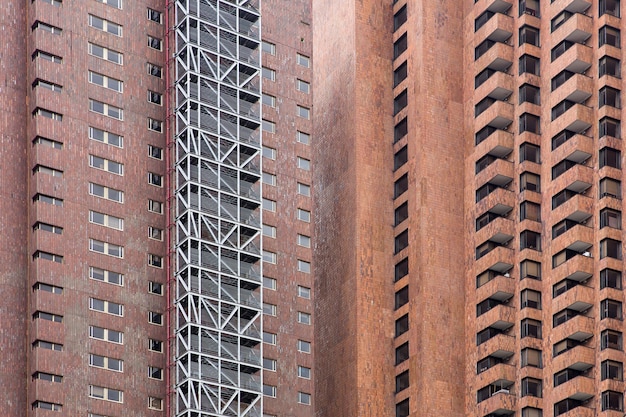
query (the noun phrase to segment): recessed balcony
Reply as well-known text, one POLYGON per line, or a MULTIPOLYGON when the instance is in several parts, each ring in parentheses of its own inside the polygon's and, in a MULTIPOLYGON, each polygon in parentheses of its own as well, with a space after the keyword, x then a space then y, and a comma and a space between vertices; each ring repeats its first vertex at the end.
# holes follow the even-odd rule
POLYGON ((491 126, 498 129, 504 129, 512 123, 514 115, 514 106, 506 101, 501 101, 497 100, 477 117, 475 120, 475 125, 480 127, 491 126))
POLYGON ((577 285, 570 289, 553 300, 552 311, 561 311, 565 309, 574 310, 580 312, 585 311, 592 307, 594 302, 594 288, 583 285, 577 285))
POLYGON ((578 252, 584 252, 590 248, 594 239, 594 232, 592 228, 582 224, 577 224, 575 225, 553 240, 551 246, 554 251, 560 251, 564 249, 572 250, 578 252))
POLYGON ((498 217, 475 233, 475 240, 478 242, 492 241, 502 245, 514 238, 515 232, 515 225, 513 221, 505 217, 498 217))
POLYGON ((500 13, 494 13, 496 14, 484 24, 474 35, 474 39, 479 43, 487 39, 497 42, 504 42, 512 36, 513 32, 513 17, 500 13))
POLYGON ((513 61, 513 47, 504 43, 497 42, 477 60, 475 62, 476 75, 487 68, 497 71, 504 71, 512 65, 513 61))
POLYGON ((516 396, 508 389, 503 389, 498 392, 494 393, 491 397, 483 401, 478 404, 478 411, 477 415, 482 416, 490 415, 501 416, 509 415, 516 410, 516 396))
POLYGON ((502 216, 512 210, 515 204, 515 193, 505 188, 498 188, 484 198, 477 202, 476 209, 476 213, 484 213, 488 211, 502 216))
POLYGON ((513 326, 515 321, 515 309, 512 307, 504 304, 500 304, 476 318, 476 325, 478 329, 484 329, 488 327, 494 328, 500 330, 505 330, 513 326))
POLYGON ((583 315, 577 315, 564 323, 552 329, 551 334, 553 340, 562 340, 567 338, 579 341, 583 341, 593 336, 594 332, 594 319, 583 315))
POLYGON ((555 45, 565 40, 577 43, 583 43, 589 39, 593 32, 593 19, 589 16, 580 13, 576 13, 554 31, 551 36, 555 45))
POLYGON ((588 99, 591 96, 594 89, 594 83, 592 78, 582 74, 574 74, 554 91, 550 94, 550 101, 553 106, 564 100, 568 100, 577 103, 581 103, 588 99))
POLYGON ((584 371, 592 367, 596 363, 595 349, 583 345, 579 345, 559 355, 552 360, 552 369, 556 369, 558 370, 568 368, 580 371, 584 371))
POLYGON ((515 293, 515 281, 513 278, 502 275, 498 275, 476 290, 476 300, 483 300, 489 298, 500 301, 504 301, 512 298, 515 293))
POLYGON ((515 337, 504 334, 498 334, 477 347, 477 357, 482 358, 489 356, 492 356, 498 358, 507 358, 514 354, 515 350, 515 337))
POLYGON ((591 277, 594 269, 593 266, 594 261, 592 257, 579 254, 569 259, 555 268, 553 270, 553 276, 565 278, 580 282, 586 280, 591 277))
POLYGON ((593 62, 593 49, 590 47, 582 44, 576 43, 554 61, 551 65, 553 75, 559 74, 561 71, 566 70, 577 73, 582 73, 591 67, 591 63, 593 62))
POLYGON ((578 376, 558 386, 553 388, 553 398, 560 399, 569 398, 580 401, 584 401, 592 397, 595 392, 595 382, 593 378, 582 376, 578 376))
POLYGON ((513 133, 502 130, 497 130, 476 146, 474 154, 480 157, 489 154, 498 158, 502 158, 508 155, 513 151, 514 143, 514 138, 513 133))
POLYGON ((490 183, 500 187, 503 187, 512 182, 514 174, 514 164, 511 162, 504 159, 497 159, 477 175, 475 180, 477 189, 487 183, 490 183))
MULTIPOLYGON (((564 413, 558 415, 558 417, 596 417, 596 410, 593 408, 582 406, 578 406, 564 413)), ((622 417, 623 413, 619 412, 619 417, 622 417)), ((606 416, 609 417, 617 417, 615 416, 606 416)))
POLYGON ((579 134, 578 134, 573 136, 554 150, 552 153, 552 160, 555 161, 569 160, 579 164, 589 159, 592 155, 594 151, 594 146, 593 139, 594 138, 579 134))
POLYGON ((512 94, 514 89, 514 77, 506 72, 499 71, 494 74, 476 89, 474 96, 481 99, 486 97, 490 97, 496 100, 504 100, 512 94))
POLYGON ((475 261, 476 270, 480 271, 484 271, 488 269, 503 273, 510 270, 514 264, 514 251, 508 247, 502 246, 497 246, 479 259, 475 261))

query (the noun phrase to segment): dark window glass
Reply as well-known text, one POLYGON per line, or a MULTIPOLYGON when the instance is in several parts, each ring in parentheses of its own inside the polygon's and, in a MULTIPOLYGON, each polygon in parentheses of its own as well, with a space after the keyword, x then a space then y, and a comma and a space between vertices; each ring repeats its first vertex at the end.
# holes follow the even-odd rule
POLYGON ((620 30, 610 26, 603 26, 599 32, 599 46, 602 46, 606 44, 619 48, 621 47, 620 36, 620 30))
POLYGON ((395 352, 395 364, 397 365, 403 362, 409 358, 409 344, 410 343, 406 342, 405 343, 398 347, 395 352))
POLYGON ((496 42, 489 39, 486 39, 480 44, 475 48, 475 60, 477 60, 483 55, 493 46, 497 43, 496 42))
POLYGON ((408 159, 408 157, 407 146, 402 147, 399 151, 395 153, 394 158, 394 170, 396 170, 406 163, 408 159))
POLYGON ((574 42, 564 40, 551 49, 551 61, 555 61, 556 59, 562 55, 570 48, 574 45, 574 42))
POLYGON ((600 287, 601 289, 605 288, 609 288, 622 289, 622 275, 621 271, 611 269, 603 269, 600 273, 600 287))
POLYGON ((605 117, 600 120, 599 125, 599 137, 610 136, 620 139, 621 138, 621 134, 620 121, 618 120, 607 117, 605 117))
POLYGON ((605 75, 608 75, 620 78, 621 74, 620 67, 620 60, 607 56, 603 56, 599 61, 599 76, 601 77, 605 75))
POLYGON ((541 339, 542 335, 541 322, 536 320, 528 319, 524 319, 521 323, 521 338, 527 337, 531 337, 541 339))
POLYGON ((539 0, 519 0, 519 12, 521 17, 523 13, 524 14, 528 14, 533 16, 540 17, 540 4, 539 0))
POLYGON ((409 387, 409 371, 407 370, 396 376, 396 388, 395 392, 397 393, 400 392, 409 387))
POLYGON ((603 391, 602 394, 602 411, 610 410, 623 411, 623 395, 621 392, 611 391, 603 391))
POLYGON ((537 251, 541 251, 541 235, 533 231, 527 230, 520 233, 520 250, 527 249, 532 249, 537 251))
POLYGON ((608 14, 618 17, 620 17, 620 0, 599 0, 599 15, 608 14))
POLYGON ((406 107, 408 103, 408 96, 407 91, 405 88, 399 95, 395 97, 394 102, 394 115, 396 114, 406 107))
POLYGON ((531 143, 525 142, 520 147, 520 162, 529 161, 537 163, 540 163, 540 147, 531 143))
POLYGON ((536 57, 530 55, 524 54, 519 59, 519 74, 528 73, 536 75, 540 75, 540 59, 536 57))
POLYGON ((525 201, 520 204, 520 221, 526 220, 526 219, 539 222, 541 221, 541 209, 539 204, 527 201, 525 201))
POLYGON ((395 237, 395 253, 397 253, 406 248, 409 243, 408 230, 409 229, 405 230, 395 237))
POLYGON ((567 130, 563 130, 552 138, 552 150, 554 150, 570 139, 574 136, 576 135, 576 133, 572 131, 567 130))
POLYGON ((397 406, 396 407, 396 417, 408 417, 409 415, 409 398, 408 398, 395 405, 397 406))
POLYGON ((519 89, 519 104, 524 102, 528 102, 539 105, 540 103, 540 88, 530 84, 523 84, 519 89))
POLYGON ((406 332, 409 328, 409 319, 408 314, 406 314, 395 321, 395 337, 398 337, 406 332))
POLYGON ((601 350, 608 349, 622 350, 623 337, 621 332, 616 331, 608 329, 601 332, 601 350))
POLYGON ((525 172, 520 175, 520 191, 528 190, 540 193, 540 176, 536 174, 529 172, 525 172))
POLYGON ((409 267, 408 258, 404 258, 404 259, 399 262, 399 263, 395 265, 395 281, 397 281, 408 274, 409 271, 409 267))
POLYGON ((394 131, 394 143, 401 139, 402 138, 407 134, 408 130, 407 118, 405 117, 395 126, 394 131))
POLYGON ((395 224, 396 226, 408 218, 408 202, 405 202, 397 208, 396 207, 394 215, 395 219, 395 224))
POLYGON ((399 56, 406 50, 408 45, 407 40, 407 35, 405 32, 394 44, 394 59, 395 59, 399 56))
POLYGON ((409 288, 410 287, 406 286, 396 292, 395 295, 395 309, 397 309, 403 306, 408 303, 409 299, 409 288))
POLYGON ((600 198, 609 197, 618 198, 616 199, 621 199, 621 182, 617 180, 610 178, 604 178, 600 180, 600 198))
POLYGON ((576 104, 575 102, 568 100, 564 100, 552 108, 551 113, 551 120, 553 121, 564 113, 576 104))
POLYGON ((531 26, 526 25, 519 28, 519 44, 520 46, 525 43, 532 44, 530 45, 540 46, 539 29, 531 26))
POLYGON ((552 77, 551 84, 551 90, 553 91, 555 90, 562 85, 574 75, 574 73, 570 71, 566 70, 563 70, 553 78, 552 77))
POLYGON ((620 90, 615 89, 610 87, 602 87, 599 92, 599 107, 603 107, 605 105, 611 106, 617 108, 621 108, 621 103, 620 90))
POLYGON ((401 83, 403 80, 407 78, 407 63, 405 60, 394 72, 394 87, 401 83))
POLYGON ((559 27, 565 23, 569 18, 573 16, 573 13, 566 10, 565 10, 559 14, 554 18, 551 21, 551 32, 553 32, 559 27))
POLYGON ((599 150, 599 167, 601 168, 607 166, 616 168, 621 169, 621 151, 612 148, 606 147, 599 150))
POLYGON ((609 299, 605 299, 601 301, 600 308, 600 313, 601 319, 610 318, 620 320, 622 320, 622 303, 618 301, 609 299))
POLYGON ((601 363, 601 380, 609 379, 619 381, 623 381, 623 364, 620 362, 610 360, 606 360, 601 363))
POLYGON ((394 198, 396 198, 408 190, 408 174, 405 174, 399 178, 394 184, 394 198))
POLYGON ((539 134, 540 130, 540 117, 530 113, 525 113, 520 116, 519 121, 519 134, 527 131, 532 133, 539 134))
POLYGON ((488 9, 475 19, 475 31, 477 31, 485 24, 496 14, 488 9))
POLYGON ((398 29, 401 25, 405 23, 407 19, 407 7, 405 4, 394 16, 394 31, 398 29))

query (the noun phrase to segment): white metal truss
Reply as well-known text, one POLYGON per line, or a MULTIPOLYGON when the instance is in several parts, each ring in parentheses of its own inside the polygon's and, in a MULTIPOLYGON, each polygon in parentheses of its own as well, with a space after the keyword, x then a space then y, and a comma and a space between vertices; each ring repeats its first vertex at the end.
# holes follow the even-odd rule
POLYGON ((260 28, 259 0, 176 0, 175 20, 176 176, 175 204, 176 210, 176 320, 175 324, 176 352, 176 417, 262 417, 262 294, 260 208, 261 199, 260 28))

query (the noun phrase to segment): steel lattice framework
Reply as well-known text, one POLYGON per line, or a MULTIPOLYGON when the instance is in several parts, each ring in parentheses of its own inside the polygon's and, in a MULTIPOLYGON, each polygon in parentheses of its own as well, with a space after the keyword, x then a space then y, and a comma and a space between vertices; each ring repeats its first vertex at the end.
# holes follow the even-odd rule
POLYGON ((176 310, 175 329, 176 395, 175 408, 177 417, 226 416, 260 417, 262 413, 262 307, 260 175, 261 170, 260 58, 261 54, 259 0, 177 0, 175 12, 175 60, 176 210, 176 310))

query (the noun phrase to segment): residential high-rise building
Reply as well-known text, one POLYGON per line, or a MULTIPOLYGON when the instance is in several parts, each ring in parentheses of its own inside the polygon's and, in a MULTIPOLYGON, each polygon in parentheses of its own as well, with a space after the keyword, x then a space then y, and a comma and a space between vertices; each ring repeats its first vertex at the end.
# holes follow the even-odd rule
POLYGON ((337 1, 333 0, 5 0, 0 6, 0 226, 4 232, 0 244, 1 384, 4 416, 18 416, 335 417, 339 416, 612 417, 624 415, 622 171, 621 135, 622 0, 337 1))
POLYGON ((417 1, 412 0, 343 2, 313 1, 314 87, 314 182, 316 293, 316 402, 319 415, 424 416, 620 416, 624 414, 623 349, 623 269, 621 120, 623 0, 535 0, 417 1))

